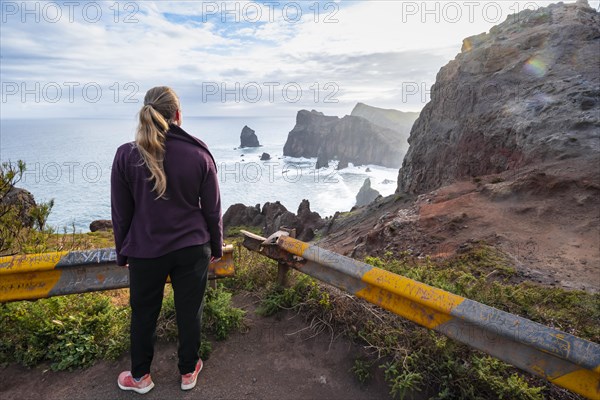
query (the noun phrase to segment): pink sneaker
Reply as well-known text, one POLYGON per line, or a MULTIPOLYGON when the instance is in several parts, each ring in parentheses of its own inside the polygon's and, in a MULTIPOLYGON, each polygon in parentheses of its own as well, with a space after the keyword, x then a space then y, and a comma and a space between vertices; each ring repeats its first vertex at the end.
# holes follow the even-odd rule
POLYGON ((184 390, 188 390, 193 389, 196 385, 197 381, 197 377, 199 373, 202 369, 203 367, 203 363, 201 359, 199 359, 196 365, 195 370, 196 371, 183 375, 182 374, 181 385, 181 389, 184 390))
POLYGON ((118 380, 118 385, 120 389, 125 390, 130 390, 142 394, 149 392, 154 386, 154 384, 149 373, 145 375, 138 381, 134 380, 133 376, 131 375, 131 371, 124 371, 119 375, 118 380))

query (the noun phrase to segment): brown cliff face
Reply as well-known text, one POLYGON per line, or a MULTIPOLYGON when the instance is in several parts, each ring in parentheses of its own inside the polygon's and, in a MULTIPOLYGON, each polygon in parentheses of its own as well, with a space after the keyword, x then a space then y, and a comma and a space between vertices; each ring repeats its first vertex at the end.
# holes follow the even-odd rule
POLYGON ((374 164, 389 167, 399 167, 402 159, 402 137, 396 131, 376 125, 361 117, 347 115, 342 118, 328 116, 316 111, 302 110, 298 112, 295 127, 289 134, 284 149, 284 155, 294 157, 317 157, 323 162, 336 159, 343 163, 352 163, 356 165, 374 164))
POLYGON ((410 147, 399 172, 397 192, 412 193, 424 193, 452 182, 476 176, 497 173, 543 162, 589 156, 600 153, 600 69, 600 14, 582 1, 577 4, 556 4, 534 11, 524 11, 491 29, 489 33, 468 38, 464 42, 462 52, 452 61, 440 70, 431 92, 431 101, 423 109, 411 132, 409 140, 410 147))

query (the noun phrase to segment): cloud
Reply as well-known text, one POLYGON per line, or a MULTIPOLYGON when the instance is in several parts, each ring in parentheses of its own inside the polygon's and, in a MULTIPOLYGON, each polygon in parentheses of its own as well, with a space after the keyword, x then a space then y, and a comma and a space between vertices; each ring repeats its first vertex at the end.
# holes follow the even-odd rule
POLYGON ((118 2, 80 2, 70 11, 66 3, 28 2, 29 14, 23 12, 23 2, 2 2, 1 43, 2 117, 89 116, 128 116, 136 112, 147 88, 161 84, 173 86, 180 94, 188 115, 221 115, 292 114, 300 108, 314 108, 329 113, 345 114, 359 101, 398 109, 417 110, 424 105, 422 93, 433 84, 437 71, 459 52, 463 38, 486 31, 496 23, 497 5, 503 21, 513 13, 511 2, 480 2, 470 8, 463 2, 354 1, 334 2, 257 2, 244 1, 118 2), (257 84, 263 94, 258 102, 249 101, 257 84), (418 93, 406 97, 406 85, 419 86, 418 93), (296 85, 300 85, 303 94, 298 100, 293 96, 296 85), (206 89, 218 86, 218 92, 208 96, 206 89), (61 19, 51 13, 57 6, 62 13, 61 19), (59 101, 53 101, 58 89, 62 92, 59 101), (101 89, 98 100, 93 94, 101 89), (460 5, 453 9, 451 3, 460 5))

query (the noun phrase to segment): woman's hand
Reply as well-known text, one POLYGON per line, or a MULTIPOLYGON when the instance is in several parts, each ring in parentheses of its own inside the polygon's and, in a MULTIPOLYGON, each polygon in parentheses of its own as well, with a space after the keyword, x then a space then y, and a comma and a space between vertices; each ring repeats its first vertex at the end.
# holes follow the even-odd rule
POLYGON ((211 255, 210 262, 210 263, 214 263, 219 261, 222 259, 220 258, 216 258, 212 256, 211 255))

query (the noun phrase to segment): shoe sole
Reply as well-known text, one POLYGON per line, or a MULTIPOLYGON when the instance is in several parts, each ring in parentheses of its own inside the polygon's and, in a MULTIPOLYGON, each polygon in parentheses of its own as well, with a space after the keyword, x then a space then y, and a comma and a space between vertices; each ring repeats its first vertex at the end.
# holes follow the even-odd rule
POLYGON ((202 371, 203 367, 203 363, 202 363, 198 372, 196 375, 196 379, 191 383, 187 385, 181 384, 181 389, 185 391, 185 390, 189 390, 193 389, 196 385, 197 383, 197 379, 200 372, 202 371))
POLYGON ((118 384, 118 385, 120 389, 127 391, 134 391, 140 394, 145 394, 147 393, 155 387, 153 386, 155 386, 153 382, 148 386, 144 388, 139 389, 139 388, 130 387, 122 386, 119 381, 118 384))

